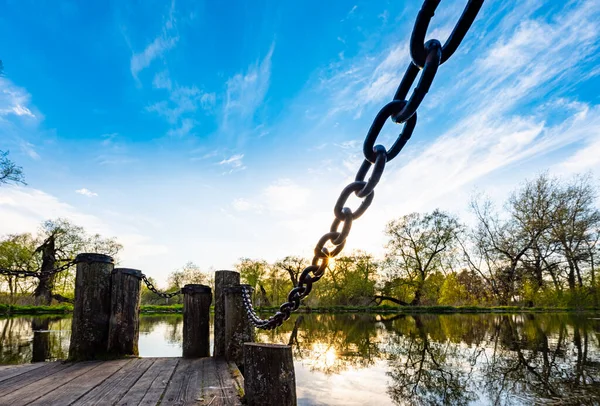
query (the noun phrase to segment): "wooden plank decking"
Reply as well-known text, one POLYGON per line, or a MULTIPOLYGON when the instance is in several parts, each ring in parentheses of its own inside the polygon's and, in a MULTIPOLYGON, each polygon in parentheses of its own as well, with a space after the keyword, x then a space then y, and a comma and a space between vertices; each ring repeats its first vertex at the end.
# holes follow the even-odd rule
POLYGON ((175 358, 134 358, 109 361, 93 361, 74 363, 54 362, 0 367, 0 405, 14 406, 27 405, 118 405, 126 406, 139 405, 206 405, 217 406, 241 405, 240 395, 243 385, 242 378, 234 364, 230 364, 223 360, 212 358, 189 359, 175 358))

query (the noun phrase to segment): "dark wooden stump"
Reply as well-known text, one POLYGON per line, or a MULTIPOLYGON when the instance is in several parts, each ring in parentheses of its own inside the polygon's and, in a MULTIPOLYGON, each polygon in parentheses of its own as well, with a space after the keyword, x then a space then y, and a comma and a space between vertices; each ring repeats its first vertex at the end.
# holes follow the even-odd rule
POLYGON ((32 319, 31 325, 33 332, 32 357, 32 362, 45 362, 50 356, 50 343, 49 320, 48 318, 36 318, 38 317, 32 319))
POLYGON ((226 341, 225 340, 225 319, 224 296, 223 289, 227 286, 240 285, 240 275, 238 272, 225 270, 220 270, 215 272, 215 279, 214 328, 214 346, 213 355, 216 357, 220 357, 225 356, 226 341))
POLYGON ((69 360, 75 360, 94 359, 107 352, 108 327, 110 315, 111 275, 114 265, 113 257, 101 254, 87 253, 76 256, 77 268, 76 272, 75 293, 71 338, 69 352, 69 360))
POLYGON ((210 352, 209 330, 210 318, 210 306, 212 299, 210 287, 204 285, 194 284, 190 284, 183 287, 182 292, 184 295, 183 318, 183 357, 189 358, 210 357, 210 352))
POLYGON ((244 343, 244 366, 245 372, 244 377, 245 397, 248 406, 293 406, 297 404, 294 368, 291 347, 285 345, 250 343, 244 343))
POLYGON ((115 268, 112 273, 111 302, 111 309, 109 325, 108 344, 108 352, 116 356, 138 355, 140 297, 142 272, 140 270, 125 268, 115 268))
POLYGON ((243 304, 242 291, 243 287, 251 289, 249 285, 239 285, 224 287, 225 332, 225 358, 229 361, 234 361, 243 374, 244 373, 243 354, 243 348, 245 342, 254 342, 254 329, 248 318, 243 304))

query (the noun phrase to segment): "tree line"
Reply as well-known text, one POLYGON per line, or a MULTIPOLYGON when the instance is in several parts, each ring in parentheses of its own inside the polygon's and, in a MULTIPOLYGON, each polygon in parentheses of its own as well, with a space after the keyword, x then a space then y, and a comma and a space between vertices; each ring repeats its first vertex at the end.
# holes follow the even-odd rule
MULTIPOLYGON (((564 181, 542 174, 511 193, 500 210, 488 199, 476 195, 470 203, 473 220, 469 226, 453 214, 438 210, 426 213, 411 213, 389 222, 385 230, 387 240, 385 258, 377 259, 365 252, 357 251, 336 259, 305 301, 309 306, 366 305, 388 301, 403 305, 486 305, 555 306, 576 307, 595 306, 599 305, 597 271, 600 248, 600 212, 596 203, 597 189, 591 176, 580 176, 564 181)), ((291 256, 272 263, 261 260, 241 259, 237 265, 244 281, 255 288, 255 300, 264 306, 279 305, 291 287, 297 285, 299 273, 309 264, 307 259, 291 256)))
MULTIPOLYGON (((439 210, 426 213, 411 213, 390 221, 385 228, 387 239, 384 258, 377 258, 364 251, 350 252, 331 261, 324 277, 316 284, 304 303, 309 306, 365 306, 386 303, 405 305, 498 305, 588 307, 599 305, 597 271, 600 248, 600 213, 596 199, 598 190, 591 176, 577 176, 568 180, 560 180, 544 174, 526 182, 508 196, 500 209, 483 196, 475 196, 470 203, 471 220, 468 224, 453 214, 439 210)), ((36 236, 29 234, 9 235, 0 240, 0 268, 31 270, 43 269, 45 260, 54 264, 86 251, 115 255, 123 248, 116 239, 87 234, 84 229, 63 219, 45 221, 36 236)), ((287 256, 271 263, 261 259, 241 258, 235 266, 243 281, 255 288, 254 299, 258 306, 278 306, 285 300, 290 289, 298 285, 298 277, 309 264, 309 259, 298 256, 287 256)), ((0 276, 1 285, 13 303, 15 295, 33 294, 37 304, 48 304, 52 299, 73 297, 74 268, 44 279, 18 278, 5 275, 0 276)), ((181 268, 171 272, 168 278, 166 291, 175 291, 189 283, 214 284, 213 270, 204 271, 191 261, 181 268)), ((162 304, 166 302, 143 287, 142 304, 162 304)), ((181 303, 181 298, 174 297, 168 303, 181 303)))

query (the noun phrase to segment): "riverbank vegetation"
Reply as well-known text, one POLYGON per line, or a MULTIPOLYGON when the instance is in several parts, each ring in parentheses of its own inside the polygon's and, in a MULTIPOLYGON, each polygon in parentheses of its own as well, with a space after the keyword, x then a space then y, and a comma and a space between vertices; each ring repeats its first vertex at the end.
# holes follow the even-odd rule
MULTIPOLYGON (((468 214, 464 218, 439 210, 426 213, 413 213, 391 220, 385 230, 387 241, 384 258, 377 258, 364 251, 350 252, 332 260, 323 278, 315 284, 304 304, 313 311, 409 311, 418 311, 441 312, 545 310, 591 309, 600 307, 600 284, 597 276, 600 248, 600 212, 596 201, 598 189, 592 176, 578 176, 568 180, 560 180, 544 174, 525 183, 508 196, 501 208, 479 195, 473 197, 468 214)), ((7 236, 0 241, 0 267, 26 270, 42 268, 44 251, 68 257, 84 248, 115 255, 122 247, 115 240, 89 234, 63 219, 43 223, 41 238, 27 234, 7 236)), ((244 282, 254 287, 254 304, 270 311, 286 300, 288 291, 298 284, 300 273, 310 264, 307 258, 288 256, 273 262, 257 259, 243 258, 235 265, 244 282)), ((1 275, 0 303, 29 306, 41 283, 33 278, 17 278, 1 275)), ((169 275, 166 292, 175 291, 189 283, 214 284, 214 272, 206 272, 190 262, 169 275)), ((73 297, 74 268, 70 268, 45 281, 44 297, 69 299, 73 297)), ((181 296, 163 300, 142 286, 142 306, 181 305, 181 296)), ((155 311, 170 308, 146 307, 155 311)))

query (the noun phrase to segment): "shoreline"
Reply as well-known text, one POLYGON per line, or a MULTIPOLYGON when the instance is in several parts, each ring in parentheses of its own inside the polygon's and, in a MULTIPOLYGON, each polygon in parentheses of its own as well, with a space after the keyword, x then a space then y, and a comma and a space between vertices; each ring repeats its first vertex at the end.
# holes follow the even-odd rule
MULTIPOLYGON (((391 314, 452 314, 517 313, 579 313, 600 312, 600 308, 548 307, 493 306, 387 306, 332 306, 310 307, 302 306, 295 312, 299 314, 308 314, 312 313, 325 314, 360 313, 391 314)), ((63 315, 73 313, 73 305, 31 306, 25 306, 0 304, 0 316, 27 315, 63 315)), ((140 314, 182 314, 184 305, 176 304, 174 305, 140 305, 140 314)), ((271 314, 277 311, 279 307, 262 307, 255 310, 260 313, 271 314)))

